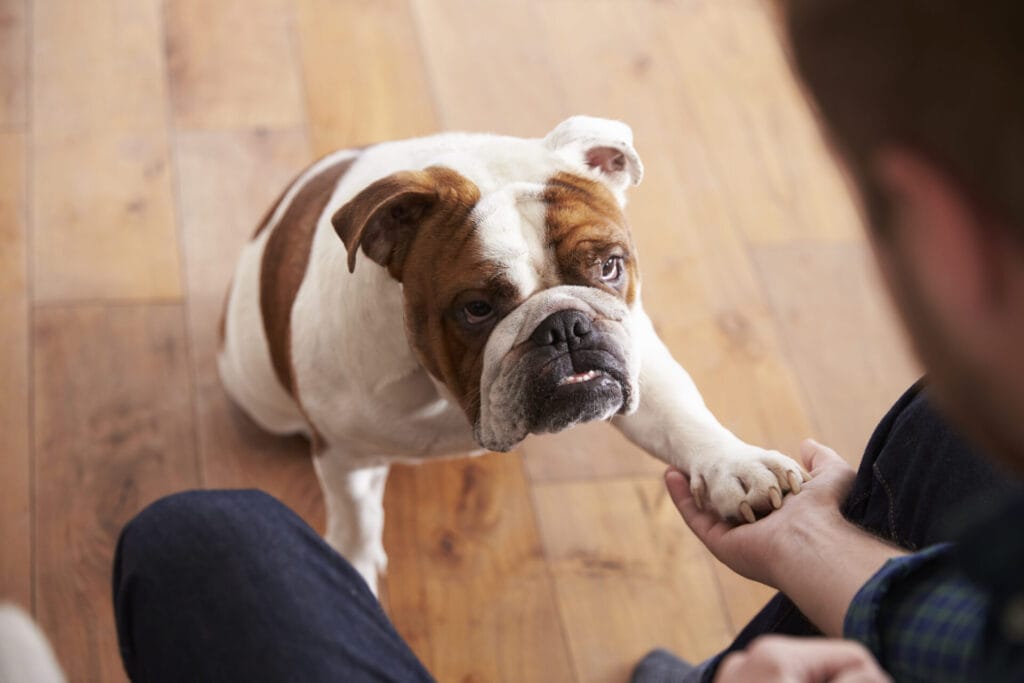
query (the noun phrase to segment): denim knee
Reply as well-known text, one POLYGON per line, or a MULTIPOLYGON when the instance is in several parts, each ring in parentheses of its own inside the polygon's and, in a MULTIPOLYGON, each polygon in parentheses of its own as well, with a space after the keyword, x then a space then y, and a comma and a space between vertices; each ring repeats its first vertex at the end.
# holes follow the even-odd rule
POLYGON ((258 551, 262 528, 270 510, 274 513, 289 512, 282 504, 267 493, 256 490, 193 490, 170 495, 156 501, 144 509, 125 525, 119 541, 116 562, 119 567, 129 560, 134 567, 151 562, 157 563, 165 572, 170 565, 187 562, 200 554, 208 561, 221 554, 236 556, 248 546, 258 551))

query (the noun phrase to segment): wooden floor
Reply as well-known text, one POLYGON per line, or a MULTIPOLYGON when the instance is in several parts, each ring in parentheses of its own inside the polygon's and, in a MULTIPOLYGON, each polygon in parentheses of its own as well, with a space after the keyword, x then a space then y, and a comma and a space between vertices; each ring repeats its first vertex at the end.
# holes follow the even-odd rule
MULTIPOLYGON (((621 118, 631 124, 648 173, 628 208, 641 256, 646 306, 667 343, 692 374, 722 421, 749 441, 793 452, 801 437, 814 434, 855 462, 874 421, 916 373, 872 273, 856 214, 788 73, 762 0, 89 0, 0 0, 0 572, 0 595, 32 609, 74 681, 121 681, 108 590, 112 549, 121 524, 150 500, 185 487, 264 487, 318 526, 323 525, 321 500, 302 441, 280 441, 261 434, 227 403, 214 374, 216 316, 237 252, 282 184, 312 158, 334 148, 455 128, 540 136, 564 117, 580 112, 621 118)), ((392 560, 384 597, 390 614, 423 661, 443 681, 624 681, 632 662, 657 644, 696 660, 720 649, 769 594, 717 565, 680 522, 659 480, 661 468, 603 424, 525 443, 518 452, 395 470, 388 485, 386 543, 392 560)))

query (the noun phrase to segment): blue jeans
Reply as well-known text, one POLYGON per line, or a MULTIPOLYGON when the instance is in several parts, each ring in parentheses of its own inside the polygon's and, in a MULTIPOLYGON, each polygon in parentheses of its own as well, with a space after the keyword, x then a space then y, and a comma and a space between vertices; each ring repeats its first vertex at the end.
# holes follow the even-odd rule
MULTIPOLYGON (((194 491, 164 498, 143 511, 124 528, 115 559, 113 586, 119 641, 126 670, 133 681, 431 681, 431 676, 400 637, 361 577, 303 521, 271 496, 255 491, 194 491)), ((881 422, 870 441, 844 512, 850 520, 911 550, 945 539, 942 515, 973 495, 1005 489, 1010 484, 951 430, 929 405, 919 384, 904 395, 881 422)), ((739 635, 728 651, 744 648, 753 638, 766 633, 814 635, 820 634, 787 597, 777 594, 739 635)), ((718 659, 709 661, 703 669, 704 681, 713 677, 718 659)))
POLYGON ((126 672, 133 681, 300 681, 304 682, 433 681, 432 677, 401 638, 360 575, 293 512, 264 492, 242 491, 194 491, 168 496, 145 509, 123 529, 115 557, 113 587, 119 644, 126 672))

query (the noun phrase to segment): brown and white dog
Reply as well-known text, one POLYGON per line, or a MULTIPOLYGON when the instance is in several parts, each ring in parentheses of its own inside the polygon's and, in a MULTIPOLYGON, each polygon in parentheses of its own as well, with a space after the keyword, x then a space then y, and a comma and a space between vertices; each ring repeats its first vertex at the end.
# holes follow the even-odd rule
POLYGON ((389 463, 482 449, 509 451, 530 433, 556 432, 583 422, 608 419, 643 449, 688 473, 697 499, 726 517, 754 521, 754 514, 780 506, 783 493, 798 489, 806 474, 791 458, 744 443, 713 418, 692 381, 657 336, 641 304, 638 259, 623 210, 627 186, 639 184, 643 171, 627 124, 582 116, 566 119, 542 140, 452 133, 337 152, 312 165, 287 188, 242 253, 226 306, 219 371, 229 395, 264 428, 275 433, 303 432, 310 437, 328 514, 326 540, 352 563, 375 590, 378 570, 384 569, 382 497, 389 463))

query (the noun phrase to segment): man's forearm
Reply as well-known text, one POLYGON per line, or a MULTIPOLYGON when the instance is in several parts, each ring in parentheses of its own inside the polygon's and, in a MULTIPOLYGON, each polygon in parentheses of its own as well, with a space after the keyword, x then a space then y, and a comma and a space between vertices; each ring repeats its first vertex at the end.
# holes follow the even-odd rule
POLYGON ((844 617, 854 596, 888 559, 907 554, 903 550, 867 533, 848 522, 836 511, 812 517, 779 542, 771 571, 774 585, 791 599, 811 621, 828 636, 837 637, 842 635, 844 617))

